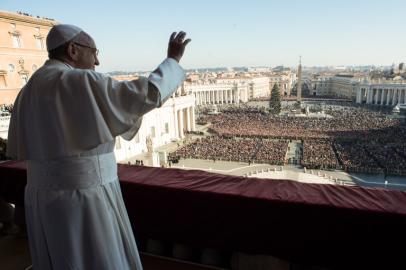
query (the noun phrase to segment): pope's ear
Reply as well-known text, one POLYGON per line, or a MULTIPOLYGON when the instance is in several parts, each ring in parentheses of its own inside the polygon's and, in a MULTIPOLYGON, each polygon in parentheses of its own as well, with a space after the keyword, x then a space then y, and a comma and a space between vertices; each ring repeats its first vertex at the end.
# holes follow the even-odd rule
POLYGON ((67 55, 71 60, 76 61, 79 59, 79 52, 77 48, 73 42, 70 42, 68 47, 67 48, 67 55))

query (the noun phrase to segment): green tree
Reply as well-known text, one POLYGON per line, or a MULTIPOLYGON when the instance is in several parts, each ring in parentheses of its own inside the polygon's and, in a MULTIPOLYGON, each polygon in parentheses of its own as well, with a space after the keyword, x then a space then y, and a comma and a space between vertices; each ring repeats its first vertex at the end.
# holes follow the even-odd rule
POLYGON ((270 112, 274 114, 279 114, 281 111, 281 100, 279 88, 277 84, 274 84, 271 94, 270 103, 269 101, 270 112))

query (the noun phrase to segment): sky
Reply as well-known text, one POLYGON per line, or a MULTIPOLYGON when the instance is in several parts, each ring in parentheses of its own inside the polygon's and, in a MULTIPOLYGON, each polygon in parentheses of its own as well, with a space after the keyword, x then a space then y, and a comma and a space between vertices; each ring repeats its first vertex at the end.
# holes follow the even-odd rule
POLYGON ((231 67, 242 66, 296 66, 301 54, 303 66, 376 65, 387 65, 406 61, 406 36, 404 32, 406 5, 406 0, 291 0, 287 1, 261 0, 206 0, 202 1, 186 0, 156 0, 152 1, 122 0, 111 1, 105 0, 92 1, 82 0, 57 1, 43 0, 0 0, 0 10, 15 12, 19 11, 38 16, 53 18, 59 22, 77 25, 90 34, 95 40, 100 52, 100 65, 97 70, 104 72, 119 70, 126 71, 148 71, 153 69, 166 57, 167 45, 170 34, 174 31, 184 30, 192 40, 186 49, 181 65, 185 68, 231 67))

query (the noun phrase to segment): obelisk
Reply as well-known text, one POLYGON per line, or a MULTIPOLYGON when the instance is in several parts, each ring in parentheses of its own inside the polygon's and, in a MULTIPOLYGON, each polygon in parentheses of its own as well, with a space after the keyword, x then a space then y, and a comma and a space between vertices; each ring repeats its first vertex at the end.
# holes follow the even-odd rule
POLYGON ((301 96, 302 80, 302 70, 301 59, 301 55, 300 57, 298 69, 298 75, 297 73, 298 78, 297 87, 297 101, 300 102, 301 102, 301 96))

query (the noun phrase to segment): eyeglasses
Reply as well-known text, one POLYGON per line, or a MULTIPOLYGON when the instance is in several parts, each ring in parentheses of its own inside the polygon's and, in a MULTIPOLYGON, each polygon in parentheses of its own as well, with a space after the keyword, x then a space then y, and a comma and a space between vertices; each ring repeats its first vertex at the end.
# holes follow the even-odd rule
POLYGON ((99 52, 100 51, 96 48, 95 48, 85 45, 75 42, 74 43, 74 44, 82 47, 88 48, 93 50, 96 56, 98 56, 99 52))

